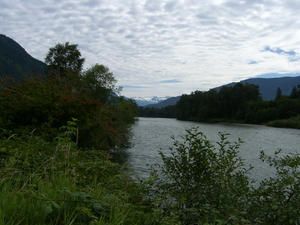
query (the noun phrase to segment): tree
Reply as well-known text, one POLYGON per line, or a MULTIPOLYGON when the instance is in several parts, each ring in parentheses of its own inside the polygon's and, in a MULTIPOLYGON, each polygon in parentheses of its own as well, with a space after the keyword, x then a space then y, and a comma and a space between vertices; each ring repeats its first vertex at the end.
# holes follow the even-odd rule
POLYGON ((65 72, 70 72, 75 74, 79 74, 82 70, 83 68, 83 64, 85 60, 84 58, 81 58, 81 54, 79 50, 77 48, 78 44, 69 44, 69 41, 64 44, 58 43, 57 45, 49 49, 49 51, 46 57, 45 58, 45 63, 49 65, 46 69, 46 73, 48 77, 59 76, 63 76, 67 73, 65 72))
POLYGON ((119 89, 115 88, 115 85, 117 81, 113 74, 109 69, 109 68, 103 65, 96 64, 90 68, 86 70, 81 74, 82 86, 83 89, 88 89, 92 91, 92 95, 91 97, 102 100, 103 102, 107 100, 112 93, 119 93, 120 91, 120 87, 119 89))
POLYGON ((296 86, 294 86, 291 92, 290 97, 291 98, 295 99, 300 98, 300 85, 296 86))
POLYGON ((276 93, 276 100, 280 99, 282 96, 282 91, 280 87, 278 87, 276 93))
POLYGON ((46 80, 35 78, 28 79, 21 83, 14 83, 0 79, 0 127, 15 133, 25 128, 31 131, 34 129, 36 134, 46 135, 47 140, 52 140, 58 133, 58 129, 73 118, 78 119, 78 143, 80 147, 87 147, 100 149, 104 150, 119 146, 129 140, 130 132, 130 124, 134 122, 138 107, 131 102, 121 98, 112 93, 115 89, 116 80, 109 68, 97 64, 85 72, 81 72, 84 60, 81 55, 76 45, 70 45, 68 42, 64 44, 58 44, 49 50, 46 60, 48 64, 48 78, 52 78, 46 80))

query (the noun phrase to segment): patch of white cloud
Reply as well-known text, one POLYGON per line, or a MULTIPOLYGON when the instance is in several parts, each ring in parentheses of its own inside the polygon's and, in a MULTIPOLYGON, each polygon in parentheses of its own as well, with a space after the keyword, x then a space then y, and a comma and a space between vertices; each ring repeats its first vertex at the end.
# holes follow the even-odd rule
POLYGON ((30 1, 16 0, 1 0, 0 5, 0 19, 1 23, 0 32, 12 38, 19 43, 34 57, 43 60, 49 48, 58 43, 68 42, 78 44, 82 54, 86 59, 86 68, 98 63, 108 66, 115 75, 120 86, 137 86, 146 88, 124 88, 122 93, 126 96, 147 96, 155 94, 161 96, 175 96, 197 90, 205 90, 228 83, 267 73, 292 73, 300 71, 299 51, 300 47, 298 16, 300 12, 300 2, 296 0, 254 0, 248 1, 226 0, 203 1, 191 0, 133 0, 129 1, 113 0, 108 1, 86 0, 82 1, 72 0, 57 1, 49 0, 34 0, 30 1), (286 52, 293 51, 297 54, 293 56, 286 54, 275 54, 271 52, 262 52, 266 45, 273 49, 281 49, 286 52), (163 80, 180 80, 182 83, 157 83, 163 80))

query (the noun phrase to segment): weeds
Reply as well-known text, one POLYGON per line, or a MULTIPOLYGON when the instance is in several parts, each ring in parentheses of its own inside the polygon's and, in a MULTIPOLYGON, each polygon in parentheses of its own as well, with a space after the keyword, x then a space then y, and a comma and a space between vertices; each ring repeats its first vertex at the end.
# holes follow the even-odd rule
POLYGON ((12 136, 8 139, 4 139, 0 144, 1 161, 0 176, 0 189, 1 193, 0 204, 0 224, 11 225, 20 224, 24 225, 41 224, 116 224, 142 224, 146 221, 152 222, 157 219, 151 215, 152 210, 141 207, 145 204, 140 196, 138 187, 127 174, 126 167, 110 162, 108 153, 98 150, 78 149, 76 142, 77 131, 75 119, 66 126, 61 128, 61 133, 52 143, 30 134, 26 137, 12 136))

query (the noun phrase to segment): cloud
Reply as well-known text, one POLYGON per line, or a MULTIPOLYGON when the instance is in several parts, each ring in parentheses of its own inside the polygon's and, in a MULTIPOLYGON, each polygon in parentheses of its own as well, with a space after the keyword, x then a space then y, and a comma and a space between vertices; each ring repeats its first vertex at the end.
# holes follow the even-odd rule
POLYGON ((74 0, 34 0, 30 1, 16 0, 0 0, 0 33, 12 38, 24 47, 29 54, 42 61, 47 53, 49 48, 58 43, 68 42, 77 44, 82 54, 86 59, 85 67, 87 68, 96 63, 103 64, 109 67, 116 77, 118 81, 117 85, 124 86, 122 94, 126 96, 150 96, 154 94, 160 96, 176 96, 196 90, 205 90, 228 83, 234 82, 263 74, 296 74, 300 71, 299 54, 300 44, 299 37, 300 33, 298 19, 300 11, 300 2, 295 0, 270 0, 266 1, 256 0, 247 1, 225 0, 200 1, 190 0, 148 0, 130 1, 114 0, 107 1, 87 0, 78 1, 74 0))

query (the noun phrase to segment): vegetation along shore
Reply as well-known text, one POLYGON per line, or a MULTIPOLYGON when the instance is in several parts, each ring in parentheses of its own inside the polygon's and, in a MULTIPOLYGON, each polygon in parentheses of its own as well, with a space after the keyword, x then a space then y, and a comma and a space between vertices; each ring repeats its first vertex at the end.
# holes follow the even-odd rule
POLYGON ((224 122, 235 123, 258 124, 264 124, 270 126, 278 127, 295 128, 300 129, 300 84, 294 86, 289 96, 283 96, 279 87, 276 93, 274 93, 275 99, 273 100, 264 101, 261 97, 258 85, 238 83, 233 86, 222 86, 219 91, 212 89, 208 91, 195 91, 188 95, 186 94, 182 95, 176 105, 170 105, 162 108, 146 107, 139 107, 139 116, 154 117, 175 118, 180 120, 184 120, 202 122, 224 122))

